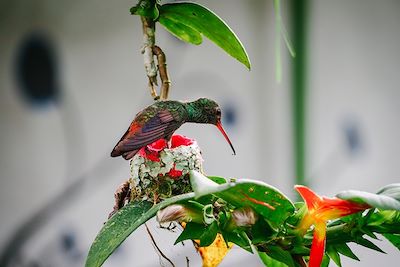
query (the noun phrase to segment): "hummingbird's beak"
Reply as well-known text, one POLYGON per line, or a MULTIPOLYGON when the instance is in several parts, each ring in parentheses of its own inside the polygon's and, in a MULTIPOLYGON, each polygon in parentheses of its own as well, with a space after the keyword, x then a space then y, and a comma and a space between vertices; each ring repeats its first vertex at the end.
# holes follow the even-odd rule
POLYGON ((235 150, 228 136, 224 130, 222 126, 221 121, 217 121, 216 125, 217 127, 223 135, 224 136, 226 140, 229 144, 234 154, 235 156, 236 154, 235 150))

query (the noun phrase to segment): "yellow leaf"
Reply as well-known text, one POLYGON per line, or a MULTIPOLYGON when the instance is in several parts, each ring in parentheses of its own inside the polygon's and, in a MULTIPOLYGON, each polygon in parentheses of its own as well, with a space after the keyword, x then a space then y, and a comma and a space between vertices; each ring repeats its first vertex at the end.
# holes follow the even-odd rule
MULTIPOLYGON (((210 246, 206 247, 197 247, 197 249, 201 256, 203 261, 203 267, 214 267, 218 266, 220 262, 221 262, 233 245, 233 243, 228 243, 229 247, 227 247, 226 243, 221 234, 217 234, 217 235, 214 241, 210 246)), ((199 244, 197 240, 195 244, 199 244)))

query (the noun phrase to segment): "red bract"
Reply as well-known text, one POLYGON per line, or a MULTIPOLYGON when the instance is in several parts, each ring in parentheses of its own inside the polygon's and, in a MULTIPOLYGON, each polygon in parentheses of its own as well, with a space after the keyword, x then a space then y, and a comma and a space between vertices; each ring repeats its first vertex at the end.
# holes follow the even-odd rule
POLYGON ((169 176, 174 179, 178 179, 177 178, 181 177, 183 172, 180 170, 176 170, 175 167, 175 163, 174 166, 168 173, 168 177, 169 176))
MULTIPOLYGON (((161 151, 168 147, 168 144, 165 139, 160 139, 148 145, 139 150, 138 154, 143 157, 149 160, 158 162, 160 161, 159 154, 161 151)), ((191 139, 182 135, 173 135, 171 139, 171 148, 175 148, 181 146, 187 146, 191 145, 196 141, 193 139, 191 139)), ((176 175, 178 175, 176 173, 180 171, 176 171, 172 173, 176 175)), ((173 178, 174 176, 169 175, 173 178)))
POLYGON ((326 237, 326 225, 327 221, 335 219, 355 213, 368 209, 370 206, 366 204, 362 204, 336 198, 328 198, 319 196, 310 189, 304 186, 297 185, 295 188, 304 200, 307 206, 307 212, 302 219, 297 228, 300 234, 304 235, 309 228, 313 225, 315 226, 309 262, 309 267, 319 267, 322 261, 325 249, 326 237))
POLYGON ((167 143, 165 139, 160 139, 156 141, 149 145, 147 145, 147 149, 152 152, 159 152, 166 148, 167 147, 167 143))
POLYGON ((196 141, 193 139, 191 139, 185 136, 181 135, 173 135, 171 139, 171 148, 175 148, 181 146, 187 146, 191 145, 196 141))

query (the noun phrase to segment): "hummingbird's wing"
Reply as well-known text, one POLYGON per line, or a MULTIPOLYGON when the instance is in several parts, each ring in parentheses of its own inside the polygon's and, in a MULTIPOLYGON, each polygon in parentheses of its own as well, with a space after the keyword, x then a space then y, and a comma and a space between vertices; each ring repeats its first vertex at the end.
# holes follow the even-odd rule
POLYGON ((117 144, 111 154, 112 157, 116 157, 122 155, 125 159, 129 159, 133 157, 141 148, 158 140, 162 138, 170 138, 175 130, 181 126, 182 122, 176 119, 178 114, 173 114, 176 112, 169 110, 160 110, 156 115, 151 118, 141 127, 137 127, 133 123, 121 139, 117 144), (136 130, 132 131, 133 127, 136 130))

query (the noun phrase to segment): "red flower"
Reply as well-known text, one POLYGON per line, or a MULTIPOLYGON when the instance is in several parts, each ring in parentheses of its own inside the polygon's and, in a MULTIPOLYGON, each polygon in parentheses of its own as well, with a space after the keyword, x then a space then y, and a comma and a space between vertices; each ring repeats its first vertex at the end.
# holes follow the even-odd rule
POLYGON ((181 177, 183 172, 180 170, 176 170, 175 167, 175 163, 173 167, 167 174, 167 175, 174 179, 178 179, 177 178, 181 177))
POLYGON ((160 139, 156 141, 149 145, 147 145, 147 149, 152 152, 159 152, 166 148, 167 147, 167 143, 165 139, 160 139))
POLYGON ((326 222, 330 220, 335 219, 368 209, 370 206, 366 204, 362 204, 336 198, 328 198, 319 196, 310 189, 304 186, 297 185, 295 188, 304 200, 308 208, 307 212, 302 219, 297 228, 300 234, 304 235, 311 225, 314 225, 314 232, 310 255, 309 267, 319 267, 322 261, 324 253, 326 240, 326 222))
POLYGON ((187 146, 191 145, 196 141, 193 139, 191 139, 185 136, 181 135, 173 135, 171 139, 171 148, 175 148, 181 146, 187 146))
MULTIPOLYGON (((143 157, 149 160, 158 162, 160 161, 159 154, 161 151, 168 147, 168 142, 164 139, 160 139, 148 145, 139 150, 138 154, 143 157)), ((182 135, 173 135, 171 139, 171 147, 169 148, 175 148, 181 146, 187 146, 191 145, 196 141, 193 139, 191 139, 182 135)), ((173 172, 175 176, 176 174, 177 176, 177 174, 173 172)), ((176 171, 174 172, 180 172, 178 171, 174 170, 176 171)))

